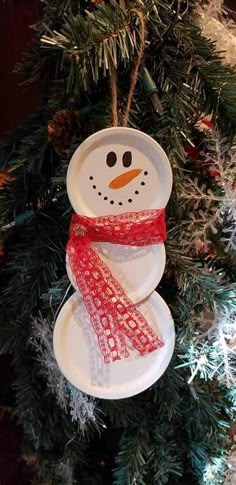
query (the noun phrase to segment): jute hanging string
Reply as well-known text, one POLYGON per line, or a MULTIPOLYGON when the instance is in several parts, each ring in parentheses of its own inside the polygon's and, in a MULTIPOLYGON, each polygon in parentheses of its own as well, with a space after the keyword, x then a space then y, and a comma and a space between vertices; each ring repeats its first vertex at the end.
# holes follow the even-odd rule
MULTIPOLYGON (((122 126, 127 127, 130 111, 132 101, 136 84, 138 79, 139 70, 143 55, 145 47, 145 40, 146 30, 145 17, 142 12, 138 9, 132 8, 131 12, 135 13, 139 19, 140 23, 140 43, 139 47, 136 61, 131 77, 130 89, 129 93, 125 112, 123 117, 123 121, 122 126)), ((111 89, 112 103, 112 127, 118 126, 118 113, 117 90, 117 86, 116 71, 113 65, 110 74, 111 89)))

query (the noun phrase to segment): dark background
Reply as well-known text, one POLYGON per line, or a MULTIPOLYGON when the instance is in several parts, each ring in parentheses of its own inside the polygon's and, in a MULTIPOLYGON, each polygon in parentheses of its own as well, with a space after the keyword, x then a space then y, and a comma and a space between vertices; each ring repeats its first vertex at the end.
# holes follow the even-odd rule
MULTIPOLYGON (((39 17, 40 11, 40 0, 0 0, 0 114, 0 137, 16 127, 27 115, 40 105, 41 99, 40 92, 38 86, 27 88, 18 86, 18 83, 23 81, 18 75, 12 73, 15 63, 20 60, 22 52, 30 48, 34 31, 28 26, 35 23, 39 17)), ((0 356, 0 485, 25 485, 29 483, 31 471, 22 455, 21 447, 22 441, 22 433, 20 428, 17 424, 13 413, 14 397, 11 389, 11 385, 13 377, 13 371, 10 358, 6 356, 0 356)), ((3 287, 0 280, 1 291, 3 287)))
POLYGON ((21 80, 19 75, 12 73, 15 64, 20 61, 22 52, 29 48, 34 31, 29 26, 35 23, 39 17, 40 11, 40 0, 6 0, 3 2, 0 0, 0 48, 1 50, 0 59, 0 135, 1 135, 12 129, 24 119, 28 113, 34 110, 40 103, 40 97, 39 90, 36 85, 32 89, 20 87, 17 85, 21 80))

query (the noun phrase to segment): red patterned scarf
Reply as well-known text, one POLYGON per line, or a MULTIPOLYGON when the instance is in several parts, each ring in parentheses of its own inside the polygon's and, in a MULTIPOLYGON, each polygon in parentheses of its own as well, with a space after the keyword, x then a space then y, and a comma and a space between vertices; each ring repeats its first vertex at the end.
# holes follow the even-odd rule
POLYGON ((70 232, 70 238, 66 248, 71 268, 98 339, 99 346, 104 358, 105 364, 129 356, 125 339, 126 336, 131 341, 132 345, 141 355, 149 353, 161 347, 163 343, 149 325, 143 316, 125 293, 120 284, 112 275, 109 269, 92 247, 91 242, 108 242, 114 244, 137 246, 146 246, 164 242, 166 238, 165 213, 164 209, 157 210, 153 209, 139 212, 122 213, 118 215, 114 215, 91 218, 74 214, 71 219, 70 232))

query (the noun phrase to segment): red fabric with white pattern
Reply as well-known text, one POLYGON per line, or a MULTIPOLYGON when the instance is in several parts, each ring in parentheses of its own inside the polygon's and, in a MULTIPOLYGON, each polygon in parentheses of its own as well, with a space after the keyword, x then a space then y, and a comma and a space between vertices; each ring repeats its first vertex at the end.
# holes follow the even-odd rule
POLYGON ((91 218, 74 214, 71 219, 70 232, 70 238, 66 248, 71 268, 98 339, 99 346, 106 364, 129 356, 125 338, 129 339, 135 349, 142 355, 149 353, 163 346, 163 343, 150 326, 131 300, 127 296, 119 283, 112 275, 109 269, 90 244, 95 241, 134 246, 146 246, 164 242, 166 238, 165 209, 156 210, 152 209, 139 212, 133 212, 116 215, 91 218))

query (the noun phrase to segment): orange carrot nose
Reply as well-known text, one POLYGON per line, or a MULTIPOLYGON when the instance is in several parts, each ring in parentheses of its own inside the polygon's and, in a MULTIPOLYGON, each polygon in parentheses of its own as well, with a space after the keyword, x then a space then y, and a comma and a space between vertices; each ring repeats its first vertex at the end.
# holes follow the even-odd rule
POLYGON ((142 169, 134 169, 123 173, 117 177, 112 180, 109 184, 109 188, 113 189, 117 189, 121 188, 125 186, 130 182, 142 172, 142 169))

